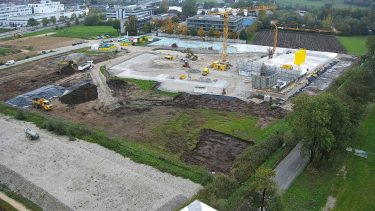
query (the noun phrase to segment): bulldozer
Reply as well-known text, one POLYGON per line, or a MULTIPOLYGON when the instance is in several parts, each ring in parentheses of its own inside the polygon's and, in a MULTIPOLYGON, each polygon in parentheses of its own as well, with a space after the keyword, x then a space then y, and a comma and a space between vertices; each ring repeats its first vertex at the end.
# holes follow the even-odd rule
POLYGON ((15 38, 22 38, 24 36, 22 34, 16 33, 14 35, 15 38))
POLYGON ((45 111, 49 111, 52 110, 52 106, 49 100, 46 99, 42 97, 43 98, 36 98, 32 99, 32 105, 34 108, 41 109, 45 111))
POLYGON ((163 57, 166 59, 169 60, 174 60, 174 57, 171 55, 167 55, 163 57))

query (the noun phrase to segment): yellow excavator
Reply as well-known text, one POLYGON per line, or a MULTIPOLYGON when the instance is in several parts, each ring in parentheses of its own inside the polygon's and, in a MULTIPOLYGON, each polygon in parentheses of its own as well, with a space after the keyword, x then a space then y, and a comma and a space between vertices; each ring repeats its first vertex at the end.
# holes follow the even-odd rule
POLYGON ((46 99, 42 97, 43 98, 36 98, 32 99, 32 106, 35 108, 41 109, 45 111, 49 111, 52 110, 52 106, 49 100, 46 99))

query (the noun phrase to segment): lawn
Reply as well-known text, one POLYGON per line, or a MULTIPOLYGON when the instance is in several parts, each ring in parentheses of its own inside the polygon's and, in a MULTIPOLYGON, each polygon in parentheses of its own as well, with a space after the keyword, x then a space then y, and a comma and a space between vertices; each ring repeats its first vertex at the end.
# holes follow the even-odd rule
POLYGON ((0 56, 3 56, 8 54, 11 50, 10 48, 0 47, 0 56))
POLYGON ((112 36, 116 36, 118 35, 116 30, 111 26, 89 26, 80 25, 76 26, 66 27, 60 30, 56 31, 56 34, 52 36, 61 37, 69 37, 85 39, 92 39, 99 35, 104 35, 108 34, 112 36))
MULTIPOLYGON (((0 183, 0 191, 7 195, 9 197, 21 203, 30 210, 37 211, 42 211, 42 208, 41 208, 37 205, 31 201, 24 197, 12 191, 6 186, 4 184, 0 183)), ((0 198, 0 210, 4 210, 9 211, 17 210, 10 205, 4 201, 3 202, 0 198)))
POLYGON ((0 199, 0 210, 9 211, 16 211, 18 210, 11 205, 4 201, 0 199))
POLYGON ((357 56, 364 55, 367 53, 366 43, 368 36, 353 36, 351 37, 337 36, 337 38, 340 42, 345 48, 347 50, 348 54, 357 55, 357 56))
POLYGON ((158 135, 159 139, 169 144, 174 142, 179 145, 172 148, 187 147, 192 150, 196 145, 198 140, 199 134, 202 129, 212 129, 224 133, 249 141, 253 141, 256 143, 260 143, 278 131, 286 130, 288 126, 286 120, 278 120, 272 123, 267 127, 263 129, 257 126, 257 118, 250 115, 234 112, 219 111, 206 109, 195 109, 180 113, 175 118, 155 129, 154 132, 158 135))
POLYGON ((349 154, 348 155, 344 163, 346 167, 346 173, 345 178, 342 176, 335 186, 333 194, 337 199, 335 210, 351 210, 364 211, 374 209, 375 205, 375 153, 375 107, 373 107, 367 119, 361 125, 352 144, 352 147, 367 151, 370 156, 366 159, 349 154))
POLYGON ((344 0, 323 0, 319 1, 313 0, 278 0, 276 4, 290 6, 288 5, 304 7, 305 6, 310 6, 321 7, 328 3, 333 2, 333 7, 336 8, 350 8, 348 7, 357 8, 363 8, 367 9, 367 7, 358 6, 344 3, 344 0))

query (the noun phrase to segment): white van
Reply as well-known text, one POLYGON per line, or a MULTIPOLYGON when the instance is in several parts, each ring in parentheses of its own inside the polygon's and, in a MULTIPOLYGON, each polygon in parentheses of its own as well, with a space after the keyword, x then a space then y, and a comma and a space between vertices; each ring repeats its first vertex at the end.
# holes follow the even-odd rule
POLYGON ((15 60, 10 60, 6 62, 5 65, 11 65, 15 64, 15 60))

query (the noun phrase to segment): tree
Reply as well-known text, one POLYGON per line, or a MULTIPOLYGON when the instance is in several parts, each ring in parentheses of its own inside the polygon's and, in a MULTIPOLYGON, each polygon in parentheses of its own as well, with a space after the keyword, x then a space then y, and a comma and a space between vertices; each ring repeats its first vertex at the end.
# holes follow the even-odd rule
POLYGON ((142 29, 144 33, 151 33, 152 29, 152 26, 150 22, 146 22, 143 27, 142 29))
POLYGON ((173 16, 171 19, 172 22, 175 23, 179 23, 179 19, 178 16, 173 16))
POLYGON ((231 39, 237 39, 238 37, 238 35, 236 31, 230 31, 228 34, 228 38, 231 39))
POLYGON ((322 22, 322 28, 326 30, 327 30, 331 29, 333 21, 332 20, 332 15, 331 17, 330 15, 326 17, 322 22))
POLYGON ((211 28, 208 32, 207 36, 208 34, 208 37, 215 37, 215 32, 214 28, 211 28))
POLYGON ((136 16, 130 16, 126 22, 125 23, 125 30, 127 34, 132 35, 132 36, 137 35, 138 32, 137 27, 137 23, 138 21, 136 16))
POLYGON ((188 35, 188 29, 186 25, 179 25, 177 30, 178 34, 184 35, 184 36, 188 35))
POLYGON ((75 25, 79 25, 79 20, 76 16, 75 21, 75 25))
POLYGON ((243 28, 240 32, 239 37, 240 40, 247 40, 247 34, 245 30, 243 28))
POLYGON ((190 17, 196 15, 197 13, 197 9, 196 0, 187 0, 183 3, 182 10, 182 14, 186 16, 186 17, 190 17))
POLYGON ((368 48, 368 53, 370 56, 374 56, 375 54, 375 36, 372 36, 368 37, 366 44, 367 50, 368 48))
POLYGON ((66 26, 69 27, 71 26, 71 24, 70 20, 67 20, 66 22, 66 26))
POLYGON ((191 36, 197 36, 197 29, 195 28, 191 28, 189 32, 191 36))
POLYGON ((54 24, 55 26, 56 22, 56 18, 57 17, 54 16, 50 17, 50 22, 54 24))
POLYGON ((73 13, 70 18, 71 21, 74 21, 77 17, 75 13, 73 13))
POLYGON ((167 13, 169 9, 169 1, 167 0, 162 0, 160 4, 160 13, 167 13))
POLYGON ((46 18, 43 18, 42 21, 43 26, 47 26, 49 22, 50 21, 46 18))
POLYGON ((306 151, 310 153, 310 161, 317 165, 319 165, 323 159, 327 159, 337 149, 345 147, 351 133, 350 129, 351 127, 348 110, 340 99, 330 94, 325 93, 317 96, 299 95, 294 101, 292 120, 293 128, 296 135, 299 140, 302 140, 303 148, 306 151))
POLYGON ((98 25, 100 23, 100 19, 98 15, 94 14, 90 15, 89 15, 85 17, 84 21, 84 25, 91 26, 98 25))
POLYGON ((32 18, 30 18, 27 23, 28 26, 35 26, 39 25, 39 23, 36 19, 32 18))
POLYGON ((265 206, 270 204, 270 198, 275 195, 276 191, 276 186, 275 182, 273 179, 274 175, 275 177, 275 172, 271 169, 269 168, 261 167, 256 170, 255 174, 254 181, 251 188, 257 193, 261 193, 260 210, 263 211, 265 206))
POLYGON ((112 21, 112 26, 117 32, 119 35, 121 26, 120 20, 116 19, 112 21))
POLYGON ((222 35, 222 34, 219 30, 215 30, 214 33, 216 38, 220 38, 222 35))
POLYGON ((198 36, 202 38, 205 36, 205 29, 204 31, 203 27, 200 27, 197 33, 198 33, 198 36))
POLYGON ((59 18, 59 22, 65 23, 65 16, 60 16, 59 18))

